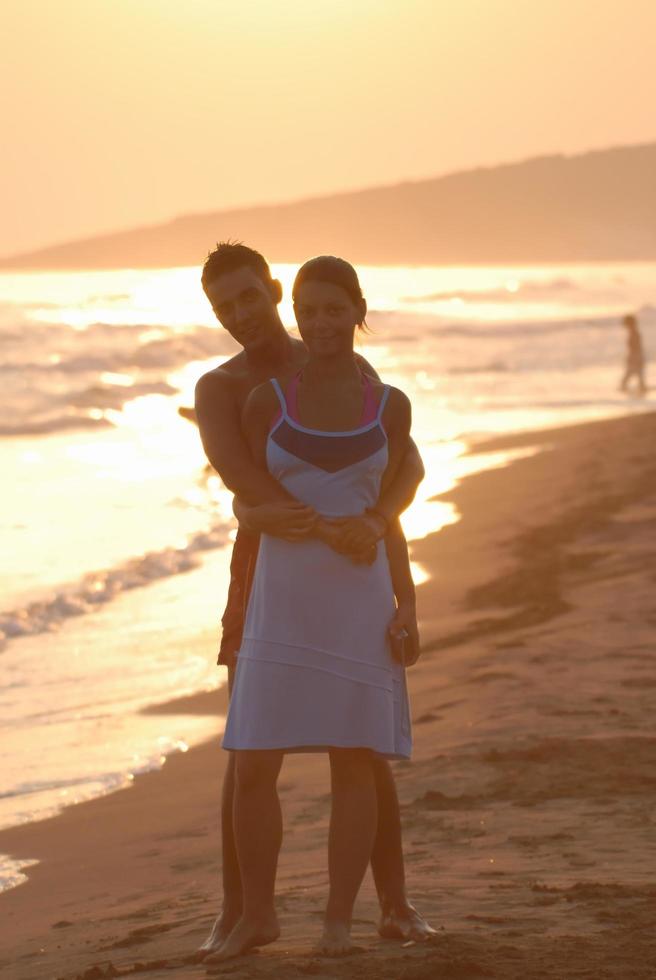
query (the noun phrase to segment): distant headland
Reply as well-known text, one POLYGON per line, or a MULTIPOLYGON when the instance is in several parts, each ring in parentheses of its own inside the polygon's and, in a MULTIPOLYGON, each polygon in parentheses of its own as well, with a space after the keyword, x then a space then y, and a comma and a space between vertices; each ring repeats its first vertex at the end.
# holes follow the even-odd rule
POLYGON ((87 238, 0 259, 1 270, 57 270, 168 267, 200 264, 217 240, 239 239, 259 249, 272 261, 300 261, 316 253, 340 253, 355 263, 375 265, 449 265, 656 260, 656 142, 649 144, 600 150, 573 156, 545 156, 514 163, 459 172, 447 176, 284 203, 182 216, 166 223, 87 238))

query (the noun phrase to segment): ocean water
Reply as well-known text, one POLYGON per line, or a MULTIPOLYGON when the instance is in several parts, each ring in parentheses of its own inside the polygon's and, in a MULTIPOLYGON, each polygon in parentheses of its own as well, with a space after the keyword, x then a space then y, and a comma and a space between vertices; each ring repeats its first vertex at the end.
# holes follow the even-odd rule
MULTIPOLYGON (((136 773, 162 764, 166 756, 216 733, 216 719, 190 714, 157 713, 155 705, 223 683, 223 672, 214 667, 217 627, 228 579, 229 546, 234 530, 229 495, 206 467, 196 428, 178 415, 177 407, 191 404, 197 376, 238 350, 216 323, 200 288, 198 269, 0 276, 0 463, 2 475, 0 547, 0 827, 37 819, 74 803, 128 784, 136 773)), ((464 455, 483 435, 525 430, 653 409, 656 398, 628 396, 617 391, 624 355, 623 313, 638 312, 646 351, 656 357, 656 264, 457 269, 362 268, 361 277, 370 312, 358 347, 388 381, 406 390, 413 402, 415 436, 426 462, 427 478, 404 521, 409 538, 418 538, 458 518, 451 504, 430 499, 472 470, 504 464, 509 454, 464 455)), ((283 321, 294 324, 289 298, 295 266, 273 266, 284 286, 283 321)), ((20 865, 0 858, 0 888, 21 882, 20 865)))

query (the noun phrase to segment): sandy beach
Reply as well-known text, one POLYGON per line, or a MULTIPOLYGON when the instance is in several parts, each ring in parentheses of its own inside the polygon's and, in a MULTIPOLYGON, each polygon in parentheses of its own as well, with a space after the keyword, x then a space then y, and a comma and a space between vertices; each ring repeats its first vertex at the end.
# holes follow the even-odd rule
MULTIPOLYGON (((206 937, 220 904, 218 802, 225 757, 219 746, 224 692, 190 698, 186 710, 217 715, 217 736, 212 742, 170 758, 162 770, 137 777, 132 788, 70 808, 58 817, 0 833, 0 851, 39 862, 27 870, 28 882, 0 896, 0 976, 9 980, 76 980, 129 975, 193 978, 225 974, 238 979, 312 976, 324 978, 560 980, 653 978, 656 974, 656 739, 652 729, 656 687, 656 415, 647 414, 480 442, 476 453, 529 447, 535 451, 507 466, 471 475, 445 497, 457 507, 462 519, 412 546, 413 556, 431 575, 418 591, 424 655, 409 674, 416 742, 413 761, 395 766, 402 808, 409 894, 439 932, 437 942, 421 946, 382 941, 376 934, 377 899, 369 876, 357 902, 354 932, 359 950, 335 962, 313 955, 327 889, 325 845, 329 802, 327 762, 322 756, 291 756, 280 779, 285 831, 278 881, 282 937, 275 945, 219 967, 195 966, 188 958, 206 937)), ((197 636, 190 622, 190 635, 204 656, 213 656, 214 636, 197 636)))

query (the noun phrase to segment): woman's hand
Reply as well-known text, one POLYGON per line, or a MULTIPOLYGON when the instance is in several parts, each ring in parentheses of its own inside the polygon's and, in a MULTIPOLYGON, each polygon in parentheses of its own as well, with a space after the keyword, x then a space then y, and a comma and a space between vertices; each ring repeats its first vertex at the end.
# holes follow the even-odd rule
POLYGON ((246 521, 248 529, 258 533, 263 533, 295 542, 307 538, 312 531, 318 519, 317 513, 310 507, 296 501, 283 501, 279 502, 263 504, 247 508, 246 521))
POLYGON ((415 602, 408 601, 399 603, 395 614, 388 628, 393 659, 407 667, 414 665, 417 661, 420 654, 418 629, 415 602))

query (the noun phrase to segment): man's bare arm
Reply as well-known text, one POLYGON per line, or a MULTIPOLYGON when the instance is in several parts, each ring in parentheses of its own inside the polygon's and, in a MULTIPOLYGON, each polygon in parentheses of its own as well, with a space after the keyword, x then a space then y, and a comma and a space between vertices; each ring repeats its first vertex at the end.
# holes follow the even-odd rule
MULTIPOLYGON (((238 402, 234 395, 232 378, 219 370, 204 375, 197 384, 195 405, 197 419, 205 453, 213 468, 218 472, 227 488, 249 506, 295 503, 295 499, 265 470, 256 465, 242 432, 242 420, 238 402)), ((361 519, 365 525, 358 528, 360 532, 353 541, 344 540, 344 551, 366 553, 377 539, 383 536, 386 528, 385 521, 390 523, 409 505, 423 476, 423 467, 416 447, 413 442, 398 469, 395 479, 384 490, 376 507, 385 519, 361 519), (360 540, 363 533, 366 539, 360 540)), ((278 519, 287 527, 280 529, 285 536, 291 526, 292 534, 305 529, 298 524, 299 519, 308 517, 299 512, 289 513, 284 509, 280 515, 273 509, 259 529, 274 533, 278 519)), ((358 358, 364 371, 376 379, 376 371, 362 358, 358 358)))
POLYGON ((232 379, 218 370, 202 376, 196 386, 195 405, 197 419, 204 450, 209 461, 229 490, 238 495, 247 503, 252 505, 293 499, 281 485, 265 470, 255 464, 241 430, 241 412, 232 388, 232 379))
POLYGON ((376 511, 382 514, 390 525, 407 509, 414 499, 418 487, 424 478, 425 472, 424 466, 416 444, 410 438, 407 450, 399 465, 398 469, 393 479, 387 487, 382 490, 375 507, 376 511))
POLYGON ((303 540, 311 534, 317 522, 317 514, 312 508, 294 500, 265 503, 253 506, 247 504, 236 495, 233 499, 233 512, 241 527, 253 533, 266 533, 292 541, 303 540))
MULTIPOLYGON (((408 448, 400 464, 393 480, 382 490, 375 508, 390 525, 407 509, 414 499, 418 487, 425 475, 425 469, 417 446, 410 436, 408 440, 408 448)), ((381 381, 374 367, 361 355, 356 354, 356 359, 361 370, 373 380, 381 381)))

